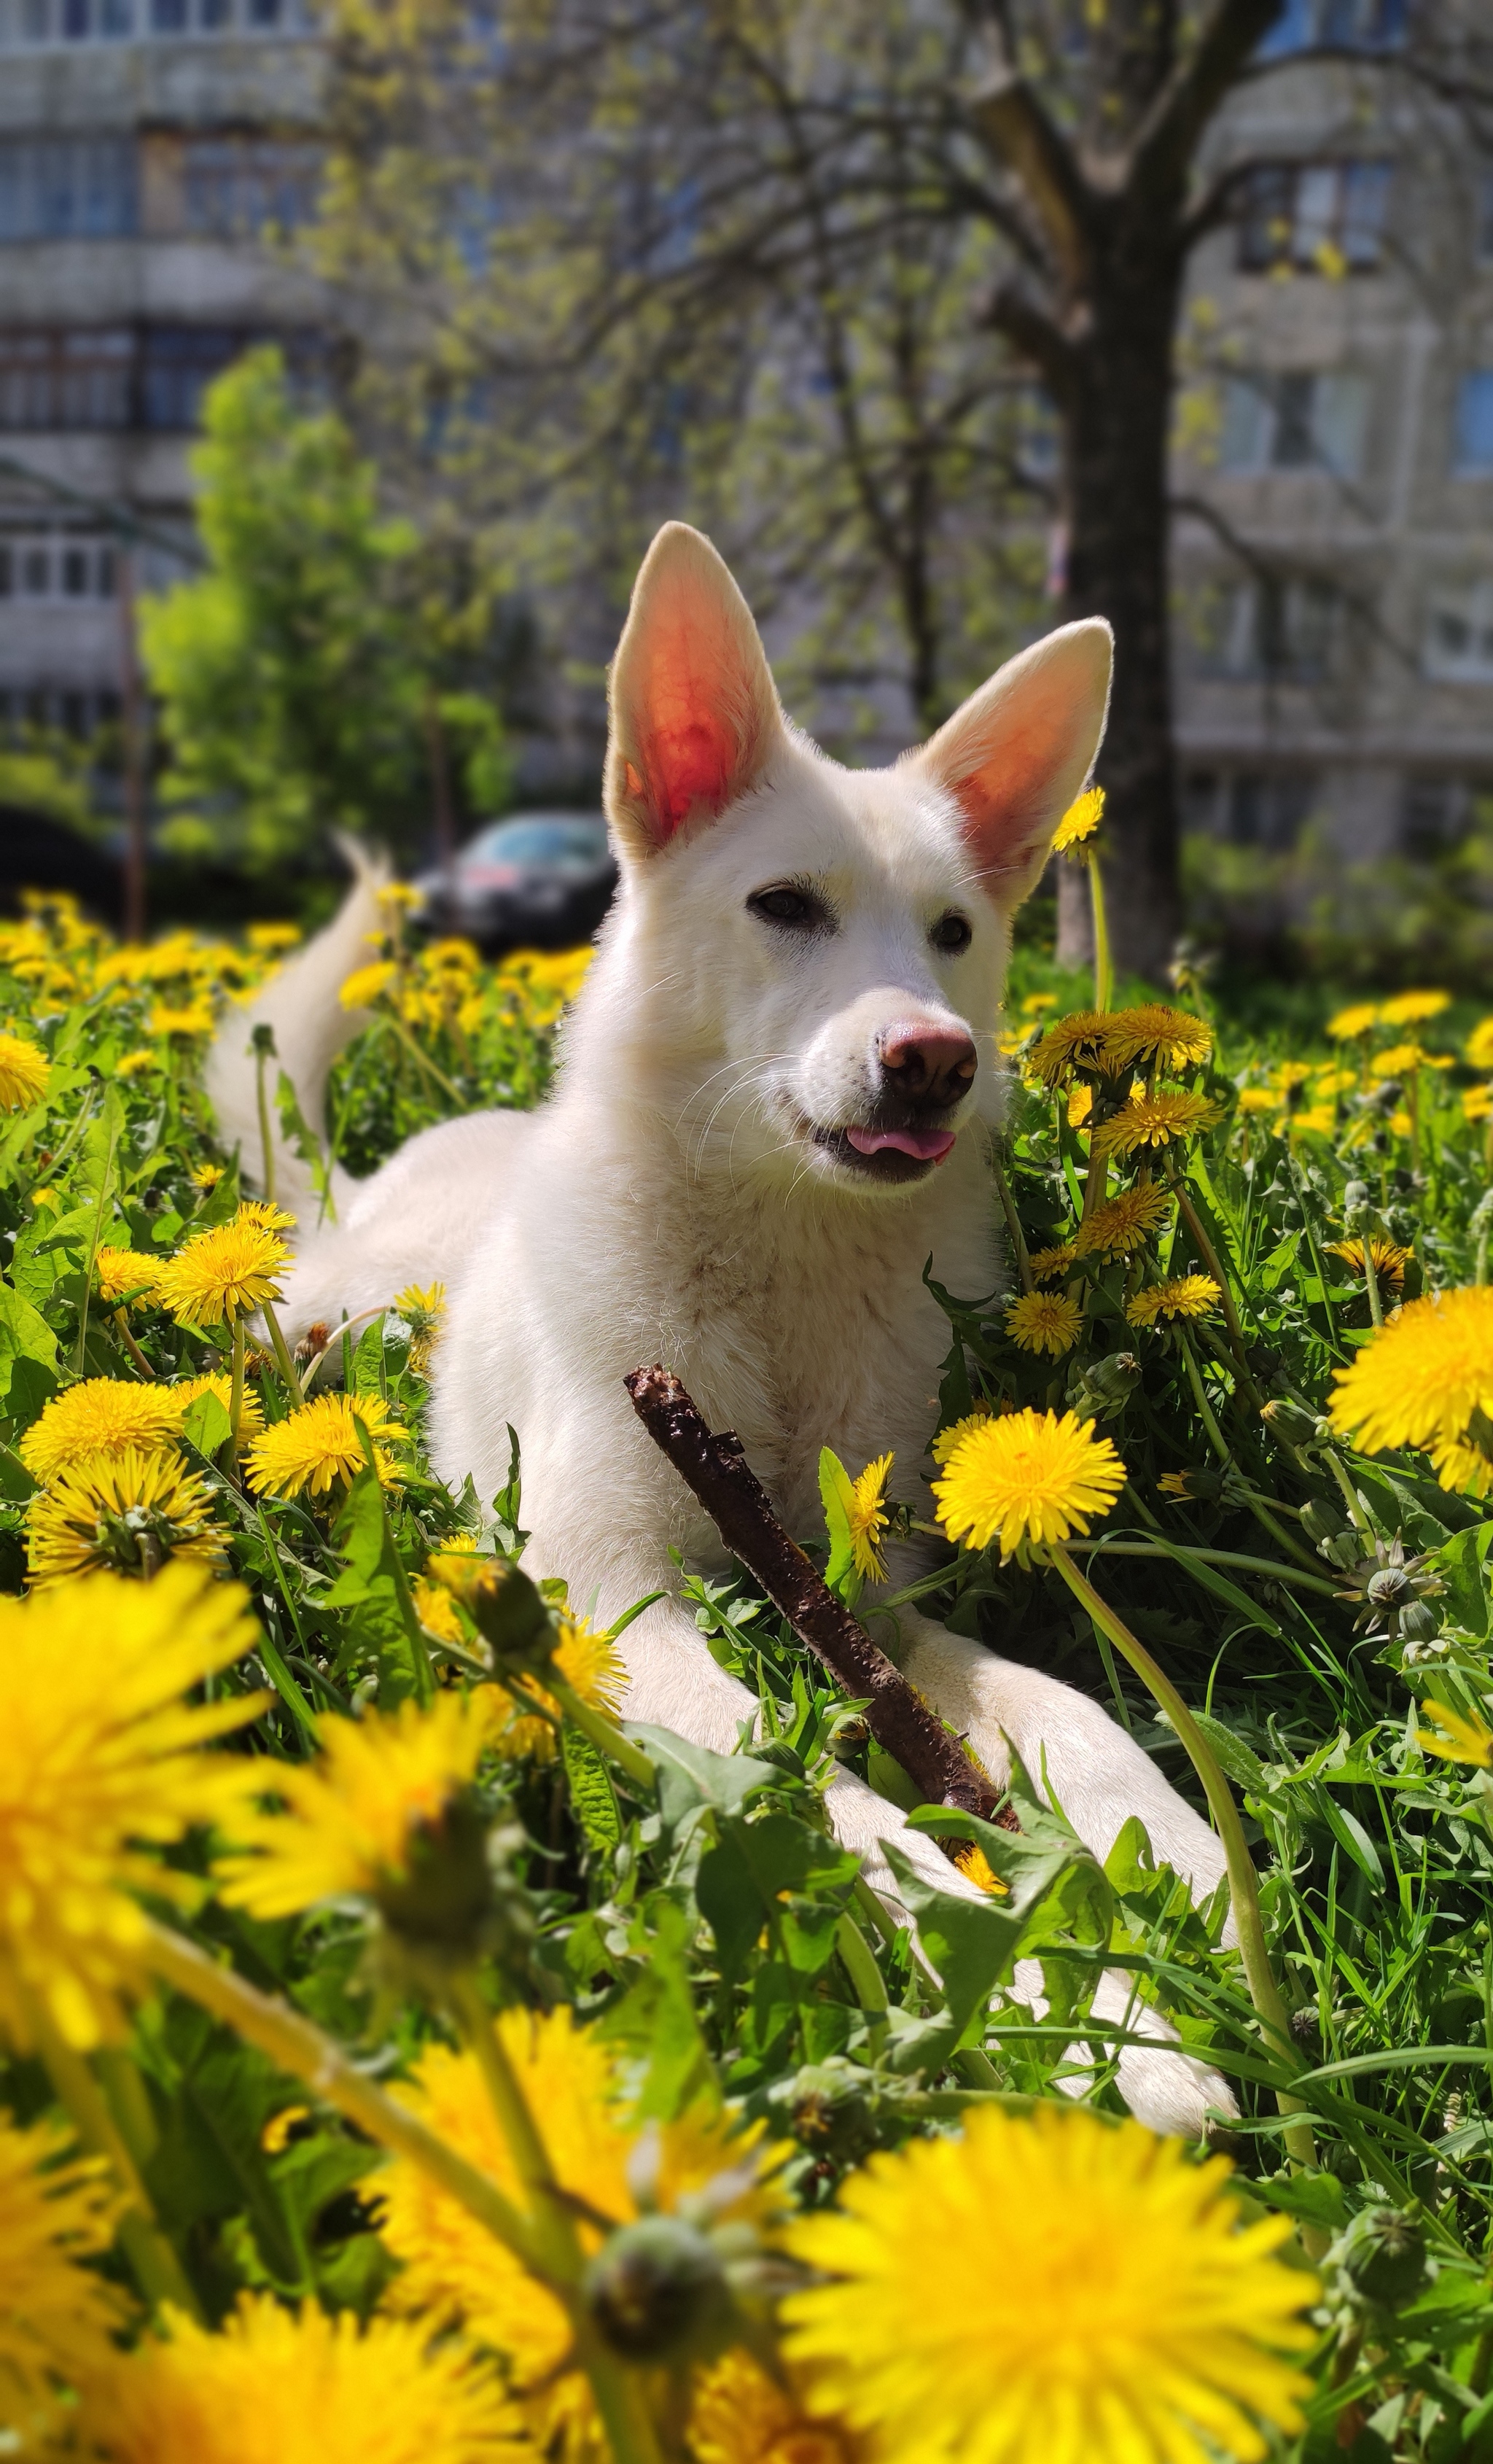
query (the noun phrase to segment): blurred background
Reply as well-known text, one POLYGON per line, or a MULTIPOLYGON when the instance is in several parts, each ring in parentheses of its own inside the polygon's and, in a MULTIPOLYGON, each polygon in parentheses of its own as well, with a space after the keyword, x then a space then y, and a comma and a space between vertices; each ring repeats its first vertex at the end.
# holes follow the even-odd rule
MULTIPOLYGON (((597 822, 606 667, 638 558, 659 519, 680 515, 712 533, 757 610, 790 711, 846 761, 885 760, 930 730, 1002 657, 1064 619, 1099 609, 1117 625, 1121 660, 1107 754, 1106 882, 1120 964, 1162 979, 1183 935, 1233 964, 1322 984, 1438 978, 1475 991, 1493 954, 1493 33, 1483 0, 926 0, 647 10, 623 0, 0 0, 0 891, 62 886, 130 932, 325 911, 337 894, 336 830, 383 841, 427 884, 428 922, 499 948, 584 937, 613 884, 597 822)), ((1090 912, 1081 873, 1039 900, 1030 929, 1082 959, 1090 912)))

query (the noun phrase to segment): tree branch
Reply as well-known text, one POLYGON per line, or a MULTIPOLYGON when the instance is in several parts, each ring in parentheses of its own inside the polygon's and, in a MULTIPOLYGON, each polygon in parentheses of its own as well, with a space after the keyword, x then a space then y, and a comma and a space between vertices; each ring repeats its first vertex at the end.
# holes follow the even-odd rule
POLYGON ((671 1374, 657 1366, 635 1370, 624 1381, 644 1427, 714 1521, 727 1549, 761 1584, 798 1636, 855 1700, 867 1700, 867 1723, 877 1742, 901 1764, 926 1799, 998 1820, 999 1793, 857 1620, 828 1589, 809 1560, 781 1526, 732 1431, 712 1434, 686 1389, 671 1374))
POLYGON ((1037 304, 1018 282, 1009 278, 996 285, 981 313, 980 322, 1000 333, 1038 365, 1058 400, 1065 400, 1077 385, 1079 358, 1070 341, 1045 311, 1037 304))
POLYGON ((1182 182, 1201 135, 1238 79, 1243 66, 1280 14, 1281 0, 1218 0, 1213 14, 1195 47, 1166 82, 1139 128, 1131 151, 1131 168, 1127 187, 1140 199, 1182 182))
POLYGON ((973 126, 1011 170, 1033 208, 1065 287, 1075 294, 1084 288, 1089 262, 1088 226, 1091 199, 1072 149, 1026 82, 1013 65, 1000 34, 992 27, 993 65, 969 94, 968 110, 973 126))

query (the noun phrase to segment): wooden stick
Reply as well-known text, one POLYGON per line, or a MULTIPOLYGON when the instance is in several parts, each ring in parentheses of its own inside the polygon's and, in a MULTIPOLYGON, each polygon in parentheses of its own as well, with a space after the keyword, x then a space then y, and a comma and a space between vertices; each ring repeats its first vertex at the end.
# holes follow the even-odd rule
POLYGON ((823 1580, 777 1518, 766 1494, 747 1464, 735 1432, 712 1433, 681 1381, 660 1366, 636 1370, 624 1380, 643 1424, 714 1522, 729 1551, 757 1579, 801 1640, 853 1699, 867 1701, 867 1723, 877 1743, 902 1766, 928 1802, 955 1807, 1018 1829, 1014 1815, 998 1813, 999 1792, 823 1580))

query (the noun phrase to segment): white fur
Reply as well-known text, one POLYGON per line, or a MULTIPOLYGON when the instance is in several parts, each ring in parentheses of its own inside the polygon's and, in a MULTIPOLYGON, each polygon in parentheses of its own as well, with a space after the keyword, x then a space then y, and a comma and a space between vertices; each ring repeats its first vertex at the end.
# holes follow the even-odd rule
MULTIPOLYGON (((660 1360, 679 1375, 714 1428, 733 1427, 791 1530, 818 1527, 818 1453, 826 1442, 852 1467, 894 1448, 894 1494, 921 1489, 948 1328, 921 1282, 924 1264, 961 1297, 988 1296, 1000 1280, 987 1148, 1000 1098, 996 1026, 1013 909, 1040 870, 1058 817, 1087 778, 1103 725, 1109 662, 1107 627, 1069 627, 1008 665, 921 753, 876 774, 843 770, 784 722, 745 605, 705 541, 672 525, 649 553, 614 674, 608 799, 624 880, 584 988, 567 1021, 557 1091, 536 1114, 478 1114, 414 1138, 303 1248, 287 1295, 293 1331, 384 1303, 406 1280, 446 1282, 450 1311, 436 1361, 430 1448, 441 1475, 490 1499, 507 1475, 509 1422, 522 1439, 523 1508, 535 1572, 564 1574, 577 1603, 607 1621, 648 1590, 670 1595, 626 1631, 629 1714, 726 1750, 756 1713, 755 1697, 717 1667, 677 1594, 670 1548, 705 1571, 725 1565, 715 1529, 638 1424, 621 1381, 636 1366, 660 1360), (895 1025, 960 1032, 966 1021, 979 1059, 950 1159, 911 1185, 869 1183, 810 1135, 865 1119, 876 1096, 879 1043, 895 1025), (806 938, 768 927, 746 905, 754 891, 810 881, 835 911, 836 930, 806 938), (929 930, 952 909, 975 928, 966 951, 940 955, 929 930)), ((1011 1741, 1102 1858, 1131 1813, 1200 1894, 1223 1873, 1219 1843, 1123 1731, 1086 1697, 913 1615, 902 1617, 906 1671, 1000 1777, 1011 1741)), ((284 973, 252 1015, 270 1015, 305 1105, 330 1059, 327 1000, 370 891, 362 883, 336 926, 284 973)), ((1121 2092, 1155 2126, 1197 2132, 1207 2105, 1231 2105, 1221 2078, 1176 2053, 1122 2053, 1121 2092)), ((830 1791, 831 1816, 880 1889, 893 1888, 879 1843, 889 1835, 945 1889, 963 1882, 884 1800, 846 1774, 830 1791)), ((210 1081, 228 1136, 256 1155, 251 1082, 220 1057, 210 1081)), ((1103 2015, 1122 2018, 1130 1987, 1106 1979, 1103 2015)))

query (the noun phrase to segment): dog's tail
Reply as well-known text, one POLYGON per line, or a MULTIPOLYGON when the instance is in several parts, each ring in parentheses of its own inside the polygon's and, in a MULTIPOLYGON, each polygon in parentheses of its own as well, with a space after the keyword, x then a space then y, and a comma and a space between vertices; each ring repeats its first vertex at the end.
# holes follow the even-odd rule
MULTIPOLYGON (((367 1022, 368 1012, 343 1008, 339 996, 344 980, 372 956, 368 942, 379 924, 378 893, 389 877, 387 862, 340 836, 338 845, 354 875, 353 887, 333 921, 294 957, 252 1001, 228 1011, 206 1064, 205 1083, 226 1148, 238 1148, 245 1177, 262 1190, 265 1167, 252 1031, 262 1023, 273 1029, 275 1054, 265 1065, 267 1106, 272 1135, 275 1198, 298 1218, 303 1235, 315 1227, 322 1208, 311 1166, 284 1137, 275 1095, 281 1070, 294 1086, 300 1114, 318 1139, 325 1139, 325 1092, 330 1067, 346 1043, 367 1022)), ((350 1177, 334 1167, 334 1201, 353 1187, 350 1177)))

